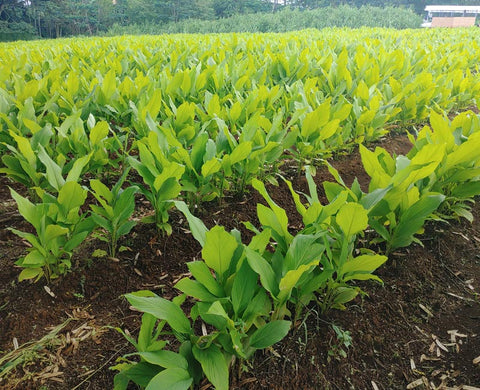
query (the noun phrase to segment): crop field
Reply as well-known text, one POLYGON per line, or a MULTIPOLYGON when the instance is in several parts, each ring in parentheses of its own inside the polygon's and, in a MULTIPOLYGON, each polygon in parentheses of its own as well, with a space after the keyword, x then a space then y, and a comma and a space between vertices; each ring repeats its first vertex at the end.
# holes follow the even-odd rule
POLYGON ((474 202, 480 194, 480 39, 480 29, 387 30, 366 28, 311 30, 281 34, 236 34, 132 36, 4 43, 0 49, 0 389, 244 389, 436 389, 480 387, 480 207, 474 202))

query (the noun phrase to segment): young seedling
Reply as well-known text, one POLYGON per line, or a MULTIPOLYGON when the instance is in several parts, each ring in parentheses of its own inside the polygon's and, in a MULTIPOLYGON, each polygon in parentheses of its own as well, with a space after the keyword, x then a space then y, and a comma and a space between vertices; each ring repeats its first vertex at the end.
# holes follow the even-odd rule
POLYGON ((91 192, 99 203, 98 205, 92 204, 90 206, 92 213, 92 218, 97 226, 103 229, 98 232, 97 237, 108 244, 109 256, 115 258, 117 251, 117 247, 119 238, 129 233, 136 224, 135 221, 130 220, 135 207, 135 195, 138 191, 138 186, 132 186, 122 189, 122 187, 128 173, 128 168, 111 190, 96 178, 90 181, 91 192))
POLYGON ((11 228, 12 232, 29 242, 31 246, 28 250, 28 254, 18 260, 15 264, 24 268, 19 277, 19 281, 36 278, 37 282, 43 276, 49 281, 66 273, 71 267, 71 259, 74 249, 79 246, 93 229, 93 222, 85 213, 81 213, 81 207, 84 203, 88 192, 77 183, 71 181, 66 183, 61 187, 57 198, 44 192, 42 203, 34 204, 11 189, 12 196, 16 202, 20 213, 35 229, 35 233, 24 232, 11 228))

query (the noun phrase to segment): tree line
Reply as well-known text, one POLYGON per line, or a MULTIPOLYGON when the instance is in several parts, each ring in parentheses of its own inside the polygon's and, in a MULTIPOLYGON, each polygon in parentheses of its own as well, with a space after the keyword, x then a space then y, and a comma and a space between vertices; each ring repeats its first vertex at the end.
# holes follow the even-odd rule
MULTIPOLYGON (((347 5, 357 7, 368 5, 380 7, 387 6, 393 6, 413 8, 417 13, 422 13, 427 0, 352 0, 348 1, 342 0, 0 0, 0 39, 8 39, 9 35, 16 39, 23 39, 29 36, 34 37, 52 38, 76 35, 92 35, 101 34, 108 30, 112 25, 124 26, 146 24, 165 24, 189 19, 212 20, 230 17, 238 14, 263 13, 276 12, 285 8, 312 9, 322 7, 347 5)), ((453 0, 442 3, 466 4, 475 2, 453 0)))

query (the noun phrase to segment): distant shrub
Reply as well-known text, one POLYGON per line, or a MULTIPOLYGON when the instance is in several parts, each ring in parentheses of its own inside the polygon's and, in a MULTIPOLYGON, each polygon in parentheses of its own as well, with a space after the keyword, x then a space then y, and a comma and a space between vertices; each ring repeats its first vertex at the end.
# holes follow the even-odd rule
POLYGON ((351 28, 370 27, 381 27, 401 29, 418 28, 421 23, 421 17, 409 9, 394 7, 388 7, 384 8, 367 6, 363 6, 359 8, 344 5, 337 7, 327 7, 310 10, 287 9, 274 13, 263 13, 236 15, 231 17, 215 20, 188 19, 176 23, 133 25, 126 26, 114 25, 108 30, 107 35, 140 34, 187 33, 217 33, 240 32, 285 32, 310 28, 345 27, 351 28))
POLYGON ((11 23, 4 21, 0 21, 0 41, 4 41, 27 40, 36 38, 36 32, 33 26, 25 22, 17 22, 11 23))

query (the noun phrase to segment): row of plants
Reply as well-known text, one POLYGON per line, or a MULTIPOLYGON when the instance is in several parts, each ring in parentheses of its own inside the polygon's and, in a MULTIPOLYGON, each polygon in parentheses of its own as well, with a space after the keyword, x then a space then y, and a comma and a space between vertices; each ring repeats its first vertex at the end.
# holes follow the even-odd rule
POLYGON ((373 272, 387 261, 387 256, 391 251, 420 241, 416 236, 422 233, 426 221, 464 217, 471 220, 469 205, 480 192, 480 118, 471 112, 463 112, 451 122, 438 114, 432 113, 429 125, 410 138, 413 146, 407 155, 393 156, 380 147, 372 151, 360 145, 362 162, 371 179, 368 191, 364 193, 356 180, 350 187, 346 186, 335 169, 327 166, 337 182, 323 182, 323 188, 329 203, 322 205, 309 167, 305 170, 310 194, 298 194, 285 179, 303 222, 303 227, 294 233, 290 228, 286 212, 271 199, 263 183, 255 178, 252 185, 263 197, 266 204, 257 204, 258 227, 246 221, 245 226, 254 234, 247 244, 236 229, 228 232, 220 225, 208 230, 200 219, 192 215, 186 204, 180 201, 175 202, 177 208, 185 214, 193 235, 202 247, 202 259, 187 264, 191 277, 182 278, 176 285, 180 295, 169 301, 149 291, 139 291, 125 296, 134 309, 144 312, 138 340, 126 335, 137 351, 125 356, 112 368, 119 371, 115 378, 115 389, 126 389, 130 380, 147 389, 188 388, 206 377, 216 389, 228 389, 230 367, 251 357, 256 350, 267 348, 282 339, 301 317, 306 306, 314 303, 322 313, 332 308, 342 309, 362 291, 354 281, 374 280, 382 282, 373 272), (173 337, 179 342, 177 352, 165 349, 168 337, 173 337), (189 301, 190 312, 187 316, 180 306, 189 301), (359 238, 368 242, 367 247, 359 243, 359 238))
MULTIPOLYGON (((138 143, 138 156, 126 158, 128 165, 116 183, 110 188, 95 177, 82 187, 79 183, 84 166, 91 161, 93 153, 88 154, 74 162, 68 169, 69 173, 64 178, 61 166, 51 159, 40 144, 38 154, 28 148, 29 142, 17 143, 24 146, 16 155, 3 156, 7 168, 0 169, 30 189, 34 203, 12 190, 12 195, 17 202, 21 213, 36 229, 36 236, 30 233, 22 234, 35 249, 16 263, 24 268, 19 280, 46 277, 48 281, 68 271, 73 251, 97 226, 104 230, 95 236, 108 243, 108 255, 116 257, 118 238, 129 233, 136 223, 130 220, 135 208, 135 193, 141 193, 152 205, 153 213, 141 221, 156 223, 158 229, 170 235, 169 212, 175 199, 190 200, 190 208, 200 200, 212 199, 221 191, 228 173, 241 180, 243 188, 249 183, 260 183, 257 178, 267 155, 257 152, 258 159, 253 159, 250 142, 241 143, 222 160, 204 158, 209 152, 209 140, 206 135, 190 154, 178 144, 177 154, 183 153, 190 158, 190 164, 184 165, 167 158, 159 143, 158 134, 154 131, 138 143), (89 190, 97 203, 91 203, 89 213, 84 206, 89 190), (37 159, 46 166, 46 173, 36 172, 37 159), (138 174, 127 180, 131 166, 138 174), (222 181, 216 181, 213 173, 221 172, 222 181), (139 176, 144 180, 140 183, 133 180, 139 176)), ((412 226, 411 217, 417 218, 420 225, 442 202, 457 215, 471 219, 466 202, 480 188, 475 179, 477 170, 468 170, 477 149, 476 118, 469 113, 459 114, 451 124, 457 129, 464 128, 464 132, 452 135, 447 122, 432 111, 431 122, 436 135, 431 135, 426 128, 419 132, 417 139, 411 138, 414 147, 408 155, 395 161, 383 148, 371 152, 360 144, 360 150, 366 171, 373 178, 368 193, 363 193, 357 183, 350 189, 346 188, 341 178, 333 167, 328 167, 338 183, 325 183, 326 198, 332 202, 341 194, 348 193, 348 201, 361 202, 364 198, 369 199, 377 192, 385 196, 375 204, 369 223, 387 243, 387 251, 409 244, 414 239, 403 236, 404 226, 412 226), (448 152, 448 165, 435 174, 440 178, 431 175, 448 152), (445 189, 438 181, 450 183, 445 189), (438 135, 443 127, 445 140, 438 135), (413 186, 421 178, 424 184, 413 186), (455 142, 462 145, 458 151, 455 142), (401 216, 408 211, 406 218, 401 216)), ((278 159, 280 153, 272 153, 272 162, 278 159)), ((295 198, 300 214, 306 213, 295 198)))
MULTIPOLYGON (((310 194, 296 194, 290 182, 286 181, 303 222, 303 228, 292 234, 285 211, 270 198, 263 183, 253 178, 253 187, 264 197, 266 204, 257 205, 259 228, 245 222, 253 236, 247 245, 237 230, 229 232, 219 225, 208 231, 201 220, 192 215, 184 201, 174 201, 181 189, 176 176, 163 181, 163 172, 148 172, 159 183, 156 201, 166 207, 159 212, 161 219, 173 202, 187 217, 192 233, 201 245, 203 261, 188 263, 193 279, 184 278, 175 285, 182 294, 171 302, 146 291, 126 295, 131 305, 145 313, 138 342, 127 335, 138 351, 116 366, 120 372, 115 379, 117 388, 125 388, 131 379, 142 386, 157 388, 163 383, 187 388, 205 375, 216 388, 228 388, 228 371, 234 361, 249 358, 256 349, 263 349, 281 340, 300 316, 304 307, 314 300, 323 312, 331 308, 341 308, 362 291, 351 281, 371 279, 381 281, 372 272, 385 262, 390 251, 419 241, 414 235, 421 232, 427 219, 445 220, 454 217, 464 217, 471 220, 468 205, 480 191, 480 118, 470 112, 461 113, 451 122, 432 111, 429 127, 425 127, 415 136, 410 136, 413 147, 406 156, 392 156, 381 147, 371 151, 360 144, 360 152, 365 170, 372 178, 367 192, 363 192, 356 181, 348 188, 333 166, 327 166, 337 182, 323 182, 323 188, 329 203, 322 206, 309 167, 305 170, 310 194), (358 245, 358 237, 364 238, 368 227, 377 233, 368 237, 370 244, 385 243, 382 255, 358 245), (163 337, 172 333, 181 344, 178 354, 164 349, 167 344, 163 337), (195 302, 187 318, 179 306, 187 299, 195 302), (140 362, 131 362, 131 356, 140 356, 140 362)), ((130 218, 135 206, 133 194, 140 188, 132 185, 122 189, 127 171, 111 190, 97 178, 90 181, 90 190, 97 201, 90 204, 91 214, 82 211, 88 192, 78 182, 81 169, 72 169, 64 180, 53 164, 49 164, 48 181, 59 189, 57 197, 39 188, 35 189, 41 202, 33 203, 11 190, 21 215, 35 228, 35 234, 11 229, 31 244, 27 254, 16 263, 24 268, 19 279, 59 276, 70 268, 73 251, 96 228, 98 237, 108 242, 111 254, 115 254, 118 237, 128 233, 135 223, 130 218)), ((137 159, 139 174, 145 168, 137 159)))
MULTIPOLYGON (((463 30, 455 34, 440 32, 393 31, 377 29, 343 30, 310 31, 280 35, 245 35, 136 37, 90 40, 32 43, 17 46, 5 44, 1 47, 0 68, 0 121, 2 125, 0 140, 15 147, 17 142, 11 132, 32 141, 39 138, 53 160, 80 158, 94 149, 90 135, 92 121, 106 122, 110 129, 105 136, 107 153, 117 155, 116 159, 101 158, 95 163, 117 167, 121 156, 128 156, 133 141, 143 139, 152 130, 177 139, 185 149, 191 150, 197 139, 206 133, 217 145, 216 158, 231 152, 236 140, 252 141, 252 149, 263 147, 270 142, 281 143, 284 151, 296 144, 295 153, 289 154, 301 162, 308 162, 319 154, 325 154, 354 143, 377 138, 393 123, 424 120, 430 108, 439 107, 447 111, 457 106, 466 106, 479 92, 476 32, 463 30)), ((89 163, 84 169, 94 172, 97 166, 89 163)))
MULTIPOLYGON (((361 142, 376 140, 396 123, 423 120, 432 107, 450 110, 474 100, 480 88, 477 73, 475 33, 461 30, 453 37, 442 32, 398 32, 366 29, 357 32, 340 30, 282 35, 203 36, 201 41, 191 36, 148 38, 107 39, 101 42, 86 39, 74 44, 68 40, 59 45, 39 48, 37 43, 25 44, 20 55, 15 46, 3 45, 0 60, 0 130, 1 172, 34 190, 57 193, 61 182, 72 170, 79 176, 92 176, 103 181, 108 172, 117 172, 118 177, 131 165, 137 170, 150 188, 154 187, 153 179, 160 171, 175 170, 170 178, 180 179, 187 203, 192 207, 201 202, 223 197, 225 190, 242 193, 255 177, 274 181, 281 161, 292 158, 300 167, 361 142), (361 44, 354 40, 356 33, 366 38, 361 44), (425 34, 432 42, 425 46, 425 34), (216 44, 220 49, 212 51, 211 44, 216 44), (139 154, 139 162, 131 156, 139 154)), ((157 213, 156 222, 168 230, 167 218, 157 213)), ((150 194, 152 204, 164 201, 150 194)))
POLYGON ((427 219, 472 218, 467 205, 478 192, 478 118, 470 112, 457 116, 451 123, 431 110, 449 110, 474 102, 479 90, 476 31, 442 32, 396 32, 380 30, 305 32, 283 35, 248 35, 188 36, 66 41, 50 46, 48 42, 26 44, 21 50, 11 45, 0 46, 0 70, 0 172, 29 189, 26 197, 11 189, 20 213, 35 229, 25 232, 11 229, 30 244, 29 252, 15 263, 23 269, 18 279, 53 280, 69 271, 75 249, 89 237, 105 241, 110 256, 115 257, 120 249, 117 241, 134 227, 135 195, 140 194, 152 204, 152 213, 142 221, 155 223, 159 230, 170 234, 169 212, 174 205, 187 216, 192 233, 202 246, 203 260, 188 264, 193 279, 184 279, 176 285, 182 294, 170 302, 148 291, 126 295, 132 305, 145 312, 138 341, 127 335, 142 361, 134 363, 129 355, 117 367, 116 387, 125 388, 131 380, 145 387, 159 388, 161 382, 184 389, 206 376, 216 388, 228 387, 229 366, 282 339, 308 304, 315 300, 322 311, 343 306, 361 292, 351 281, 379 278, 371 273, 386 261, 390 252, 413 242, 427 219), (267 205, 258 205, 259 227, 245 222, 253 237, 247 245, 237 230, 228 232, 220 226, 209 230, 190 212, 207 200, 222 199, 226 192, 242 194, 250 185, 263 196, 267 205), (313 179, 314 167, 336 151, 348 149, 358 142, 364 167, 373 180, 365 193, 356 182, 348 188, 333 167, 328 167, 337 182, 323 184, 328 203, 322 206, 313 179), (269 196, 263 183, 282 180, 281 165, 294 160, 306 174, 310 194, 297 194, 286 180, 305 226, 297 232, 290 231, 286 214, 269 196), (411 138, 413 149, 405 156, 391 156, 381 148, 372 152, 360 144, 379 138, 398 122, 404 124, 424 120, 431 111, 430 125, 411 138), (173 334, 181 346, 177 353, 165 349, 167 334, 173 334), (360 237, 380 247, 375 251, 357 245, 360 237), (186 300, 195 302, 187 317, 180 307, 186 300))
POLYGON ((215 20, 196 19, 192 18, 176 22, 172 22, 165 24, 152 23, 134 24, 123 26, 115 23, 105 34, 110 36, 143 34, 186 33, 201 33, 205 34, 212 33, 252 32, 281 32, 301 30, 309 28, 322 29, 332 27, 339 27, 358 28, 366 26, 402 29, 411 28, 419 28, 423 19, 412 10, 396 7, 381 7, 363 6, 358 8, 350 5, 341 5, 310 9, 306 8, 300 9, 284 9, 275 13, 259 12, 252 14, 239 14, 215 20))

